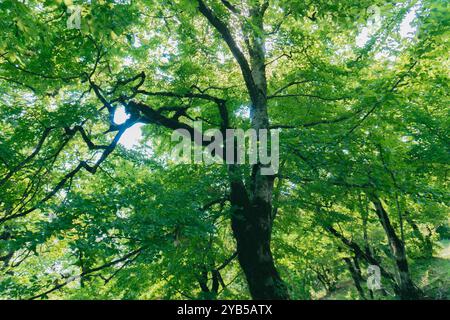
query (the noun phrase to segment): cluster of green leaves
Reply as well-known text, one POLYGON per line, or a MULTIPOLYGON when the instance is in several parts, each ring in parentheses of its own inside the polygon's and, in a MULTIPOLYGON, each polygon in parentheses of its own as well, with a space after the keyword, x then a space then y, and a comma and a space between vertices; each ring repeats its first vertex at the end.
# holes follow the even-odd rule
MULTIPOLYGON (((144 71, 144 89, 151 92, 206 93, 225 99, 232 127, 247 128, 249 99, 238 66, 225 44, 197 10, 196 0, 163 1, 29 1, 3 0, 0 9, 0 101, 0 298, 156 299, 161 298, 249 298, 244 276, 234 256, 235 246, 229 222, 231 211, 226 166, 182 165, 170 162, 170 131, 156 125, 144 125, 141 146, 129 150, 119 146, 94 175, 82 170, 65 180, 64 186, 47 199, 49 194, 80 161, 94 163, 101 153, 88 147, 80 133, 68 137, 66 129, 81 125, 96 144, 110 144, 109 119, 89 82, 97 83, 110 101, 132 94, 137 81, 124 81, 144 71), (68 6, 82 6, 81 30, 67 29, 68 6), (211 290, 213 273, 220 266, 221 290, 211 290), (209 293, 199 286, 205 270, 209 293), (8 221, 1 219, 22 212, 28 212, 8 221)), ((280 128, 281 168, 275 183, 274 202, 277 211, 272 240, 276 262, 293 298, 306 299, 322 297, 351 278, 343 259, 353 257, 353 251, 325 229, 332 225, 346 238, 370 250, 387 270, 396 271, 383 228, 374 212, 369 196, 375 192, 384 203, 395 230, 403 239, 412 268, 437 252, 438 229, 448 223, 449 110, 448 5, 445 0, 390 1, 296 1, 272 0, 265 16, 265 33, 270 123, 280 128), (370 15, 365 9, 378 4, 382 19, 382 28, 370 35, 362 47, 355 42, 370 15), (418 29, 412 38, 400 37, 399 26, 411 8, 417 8, 413 26, 418 29)), ((138 96, 151 108, 186 107, 189 115, 181 121, 204 120, 204 128, 221 126, 216 104, 208 100, 155 96, 138 96)), ((223 21, 228 21, 241 47, 246 47, 237 25, 254 26, 231 13, 220 1, 207 1, 223 21)), ((358 298, 354 289, 346 298, 358 298)), ((255 1, 241 1, 244 8, 255 1)), ((421 287, 421 273, 414 278, 421 287)), ((369 263, 362 263, 363 275, 369 263)))

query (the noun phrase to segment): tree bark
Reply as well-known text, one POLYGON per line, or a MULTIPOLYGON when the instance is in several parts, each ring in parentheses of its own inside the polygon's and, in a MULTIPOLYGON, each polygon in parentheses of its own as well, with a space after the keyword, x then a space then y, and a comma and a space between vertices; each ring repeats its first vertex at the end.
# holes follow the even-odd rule
POLYGON ((402 300, 410 300, 422 298, 422 293, 414 284, 411 278, 404 245, 400 238, 397 235, 390 221, 389 217, 380 200, 377 196, 371 194, 371 200, 375 207, 375 210, 380 222, 382 225, 389 242, 391 252, 395 260, 396 266, 397 266, 398 276, 399 295, 402 300))

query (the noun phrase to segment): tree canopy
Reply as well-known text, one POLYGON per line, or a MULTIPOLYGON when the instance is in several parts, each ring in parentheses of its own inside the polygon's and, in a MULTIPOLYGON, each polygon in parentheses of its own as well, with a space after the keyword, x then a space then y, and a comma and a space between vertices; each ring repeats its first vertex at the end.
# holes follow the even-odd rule
POLYGON ((0 228, 0 299, 308 299, 331 298, 360 299, 445 299, 450 289, 448 176, 449 170, 449 8, 445 0, 365 1, 229 0, 44 0, 0 0, 0 228), (279 131, 280 167, 275 175, 261 175, 262 164, 178 164, 172 157, 171 132, 179 128, 192 132, 194 121, 202 121, 204 130, 235 128, 279 131), (369 268, 378 267, 382 278, 379 289, 368 288, 369 268), (79 14, 80 25, 69 25, 74 14, 79 14), (129 146, 130 132, 139 133, 129 146))

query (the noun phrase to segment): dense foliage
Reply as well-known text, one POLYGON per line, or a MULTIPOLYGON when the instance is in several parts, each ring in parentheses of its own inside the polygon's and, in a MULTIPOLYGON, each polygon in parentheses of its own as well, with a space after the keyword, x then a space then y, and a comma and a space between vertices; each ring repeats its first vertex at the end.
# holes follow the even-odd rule
POLYGON ((326 298, 373 299, 448 298, 450 288, 448 179, 449 167, 449 8, 446 0, 365 1, 228 0, 82 0, 0 0, 0 271, 0 299, 50 298, 55 299, 239 299, 243 298, 312 299, 326 298), (275 176, 261 176, 260 165, 178 164, 171 157, 171 132, 178 128, 190 129, 194 120, 202 120, 204 128, 247 128, 280 130, 280 170, 275 176), (381 270, 381 290, 367 288, 368 267, 376 265, 381 270), (81 28, 68 28, 67 22, 75 5, 81 8, 81 28), (133 129, 143 135, 131 147, 123 142, 133 129), (128 115, 120 122, 118 114, 128 115))

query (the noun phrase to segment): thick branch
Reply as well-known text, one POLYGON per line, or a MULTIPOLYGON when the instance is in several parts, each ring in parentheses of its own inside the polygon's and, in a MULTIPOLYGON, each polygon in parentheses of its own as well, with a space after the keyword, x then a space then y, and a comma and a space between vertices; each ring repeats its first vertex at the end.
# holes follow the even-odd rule
POLYGON ((52 292, 53 292, 62 288, 72 282, 80 278, 93 273, 115 265, 119 263, 127 260, 135 255, 140 254, 145 248, 146 247, 142 247, 138 249, 133 251, 122 257, 102 265, 85 271, 76 276, 70 278, 64 282, 40 294, 31 297, 27 300, 34 300, 45 296, 52 292))
POLYGON ((37 204, 30 208, 24 211, 18 212, 14 214, 5 216, 0 219, 0 224, 3 224, 5 222, 16 218, 25 216, 38 209, 41 205, 45 203, 55 195, 59 191, 64 187, 66 183, 70 180, 83 168, 87 171, 93 174, 97 171, 98 167, 104 162, 109 155, 115 148, 120 138, 127 128, 131 126, 135 121, 130 119, 128 121, 121 125, 119 130, 113 140, 104 150, 100 157, 93 166, 89 165, 86 161, 80 161, 78 165, 71 171, 65 175, 63 177, 55 187, 44 196, 37 204))

